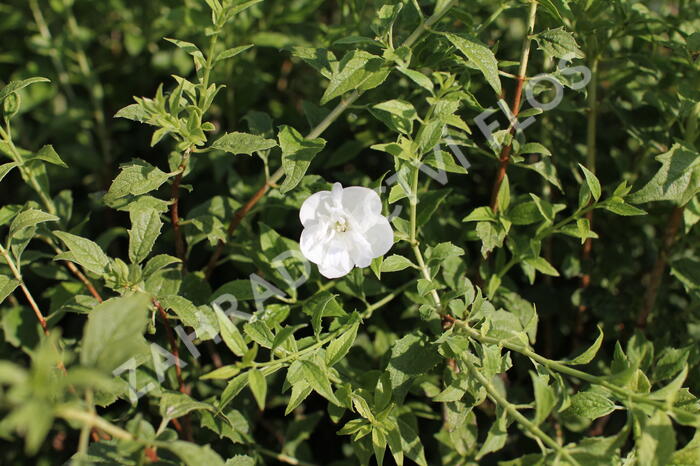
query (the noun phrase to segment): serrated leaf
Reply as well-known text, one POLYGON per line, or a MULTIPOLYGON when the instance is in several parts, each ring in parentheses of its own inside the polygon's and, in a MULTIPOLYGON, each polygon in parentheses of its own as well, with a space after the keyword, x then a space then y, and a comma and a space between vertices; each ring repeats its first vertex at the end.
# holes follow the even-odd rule
POLYGON ((583 58, 584 55, 572 34, 561 27, 555 29, 547 30, 539 33, 534 36, 539 49, 556 58, 583 58))
POLYGON ((15 217, 10 226, 9 233, 10 238, 23 229, 35 226, 41 223, 58 221, 60 219, 54 215, 47 213, 37 209, 29 209, 21 212, 15 217))
POLYGON ((334 394, 329 380, 326 374, 322 371, 320 367, 308 360, 303 360, 299 360, 302 373, 306 381, 312 388, 312 389, 331 402, 342 407, 342 403, 338 400, 334 394))
POLYGON ((129 236, 129 250, 128 252, 130 261, 134 264, 139 264, 148 257, 151 252, 156 240, 160 234, 163 223, 158 212, 153 209, 146 209, 142 210, 135 210, 130 212, 132 227, 128 232, 129 236))
POLYGON ((280 146, 282 150, 282 164, 284 172, 286 176, 279 191, 283 194, 295 188, 299 183, 308 169, 312 160, 325 146, 326 142, 323 138, 318 138, 310 140, 304 138, 298 131, 291 127, 284 125, 280 127, 278 137, 280 146))
POLYGON ((384 59, 378 56, 362 50, 354 50, 347 53, 340 61, 337 69, 332 75, 328 86, 321 100, 321 105, 325 104, 331 100, 353 90, 369 90, 379 85, 385 80, 389 73, 389 69, 386 65, 384 59))
POLYGON ((16 280, 6 276, 0 274, 0 304, 19 286, 19 282, 16 280))
POLYGON ((33 77, 24 80, 16 81, 12 81, 8 83, 5 87, 0 90, 0 104, 11 94, 17 91, 34 83, 43 82, 50 82, 50 80, 46 78, 42 77, 33 77))
POLYGON ((56 231, 54 235, 61 239, 71 253, 71 259, 78 263, 86 269, 98 275, 104 275, 107 271, 110 259, 96 243, 90 240, 69 233, 56 231))
POLYGON ((196 401, 186 394, 169 392, 164 394, 161 398, 159 407, 161 417, 169 420, 179 418, 192 411, 201 410, 214 411, 214 407, 207 403, 196 401))
POLYGON ((143 335, 148 321, 147 312, 149 304, 148 296, 142 294, 125 297, 112 298, 100 304, 89 313, 80 351, 80 361, 82 365, 98 368, 107 372, 111 371, 129 359, 147 350, 147 345, 143 335))
POLYGON ((657 161, 661 162, 662 166, 650 181, 643 188, 626 198, 631 202, 638 204, 648 202, 665 200, 672 201, 679 206, 685 206, 700 190, 700 154, 696 151, 677 142, 669 151, 656 157, 657 161))
POLYGON ((451 33, 445 33, 445 35, 452 44, 462 53, 467 57, 471 64, 475 65, 482 73, 489 84, 500 97, 502 90, 499 76, 498 63, 495 56, 491 50, 476 39, 451 33))
POLYGON ((108 191, 103 198, 106 203, 114 202, 116 200, 129 195, 142 195, 157 189, 170 178, 173 174, 166 173, 146 162, 142 160, 135 159, 131 163, 123 165, 120 172, 113 181, 108 191))
POLYGON ((114 116, 114 118, 123 118, 143 123, 147 120, 148 116, 147 112, 142 105, 138 103, 134 103, 127 106, 119 110, 114 116))
POLYGON ((411 261, 403 256, 397 255, 392 255, 385 258, 381 266, 381 272, 394 272, 403 270, 410 267, 416 267, 411 261))
POLYGON ((52 164, 66 168, 69 166, 63 161, 59 155, 55 150, 52 145, 44 145, 42 148, 30 157, 28 159, 29 161, 34 160, 42 160, 52 164))
POLYGON ((203 465, 212 466, 225 466, 224 462, 218 454, 207 445, 203 446, 179 440, 163 442, 158 443, 160 447, 169 451, 176 455, 182 462, 185 466, 199 466, 203 465))
POLYGON ((417 113, 413 105, 409 102, 402 100, 394 99, 374 105, 369 110, 374 116, 385 124, 392 130, 409 135, 413 132, 413 123, 418 117, 417 113))
POLYGON ((638 464, 648 466, 667 466, 676 446, 676 435, 670 417, 662 411, 656 410, 653 415, 644 421, 640 438, 636 441, 638 464))
POLYGON ((606 415, 615 410, 615 406, 612 401, 600 393, 592 391, 580 391, 571 398, 571 405, 568 409, 575 415, 589 419, 596 419, 606 415))
POLYGON ((267 150, 277 146, 277 142, 272 139, 267 139, 261 136, 247 133, 235 132, 226 134, 214 142, 211 147, 214 149, 220 150, 234 154, 241 154, 252 155, 254 152, 267 150))

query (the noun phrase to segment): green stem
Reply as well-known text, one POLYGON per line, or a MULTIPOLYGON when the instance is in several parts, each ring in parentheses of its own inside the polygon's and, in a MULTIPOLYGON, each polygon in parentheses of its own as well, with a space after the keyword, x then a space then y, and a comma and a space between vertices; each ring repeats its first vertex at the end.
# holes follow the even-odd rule
POLYGON ((309 463, 287 455, 281 453, 277 453, 271 450, 266 449, 255 445, 255 450, 259 453, 265 456, 275 459, 280 462, 292 465, 305 466, 317 466, 313 463, 309 463))
MULTIPOLYGON (((88 448, 90 431, 92 427, 86 423, 81 429, 79 439, 78 455, 83 461, 87 455, 87 450, 88 448)), ((85 399, 86 403, 89 409, 89 413, 94 415, 93 396, 92 389, 86 389, 85 399)))
POLYGON ((589 93, 588 98, 589 106, 587 126, 587 168, 594 173, 596 172, 596 150, 597 128, 598 100, 597 101, 598 72, 599 58, 595 57, 592 62, 591 67, 591 79, 589 87, 589 93))
POLYGON ((537 426, 520 413, 516 407, 508 401, 490 381, 482 374, 477 369, 471 361, 468 355, 462 359, 467 366, 470 372, 479 382, 485 389, 492 400, 499 405, 525 429, 543 442, 569 461, 572 465, 580 465, 571 455, 571 454, 537 426))
POLYGON ((8 251, 0 244, 0 255, 2 255, 11 272, 17 281, 31 307, 33 310, 42 328, 45 335, 49 336, 49 331, 47 323, 33 296, 25 284, 19 268, 19 264, 15 265, 8 251))
MULTIPOLYGON (((303 355, 322 347, 327 343, 333 340, 349 329, 351 326, 343 326, 328 335, 324 338, 309 346, 295 353, 285 357, 263 362, 255 362, 248 366, 257 368, 282 364, 298 359, 303 355)), ((361 315, 362 320, 369 319, 376 310, 382 307, 401 295, 403 291, 415 283, 411 281, 403 285, 377 302, 368 306, 361 315)))
POLYGON ((38 5, 37 0, 29 0, 29 5, 38 30, 43 39, 50 45, 49 54, 61 84, 65 89, 66 93, 71 100, 74 99, 75 95, 71 86, 70 85, 70 79, 65 67, 60 58, 57 48, 52 45, 53 38, 41 10, 38 5))
POLYGON ((66 420, 80 422, 90 427, 94 427, 99 429, 110 435, 114 438, 131 441, 140 441, 127 431, 107 421, 94 413, 84 411, 66 406, 56 408, 56 415, 66 420))
POLYGON ((426 30, 430 30, 434 24, 436 24, 457 2, 457 0, 449 0, 446 4, 440 11, 436 11, 433 15, 419 25, 405 41, 400 45, 407 47, 411 47, 420 37, 426 30))
POLYGON ((597 376, 572 368, 561 362, 552 360, 538 354, 530 348, 526 346, 513 341, 500 339, 483 335, 477 330, 473 328, 463 321, 454 319, 454 324, 465 331, 470 337, 483 343, 501 346, 509 349, 523 355, 540 364, 552 370, 605 388, 616 395, 621 401, 632 401, 652 406, 659 409, 666 410, 683 415, 683 411, 674 408, 663 401, 652 400, 641 394, 634 392, 610 382, 603 377, 597 376))
POLYGON ((22 157, 14 143, 11 136, 11 130, 7 121, 8 127, 6 131, 0 127, 0 136, 8 146, 10 150, 10 153, 14 162, 18 163, 18 168, 24 177, 39 196, 48 213, 55 215, 56 213, 56 209, 54 204, 48 193, 45 192, 32 172, 25 166, 23 157, 22 157))
POLYGON ((102 150, 106 167, 112 162, 110 136, 106 124, 106 119, 103 106, 104 94, 104 89, 95 72, 80 42, 79 35, 79 27, 76 18, 73 13, 72 9, 69 5, 66 10, 68 28, 75 41, 75 55, 78 62, 79 69, 85 78, 91 103, 93 108, 93 117, 97 125, 96 131, 102 150))
POLYGON ((484 31, 486 27, 487 27, 497 19, 503 11, 509 8, 510 4, 507 2, 499 6, 483 23, 476 28, 475 33, 477 35, 484 31))

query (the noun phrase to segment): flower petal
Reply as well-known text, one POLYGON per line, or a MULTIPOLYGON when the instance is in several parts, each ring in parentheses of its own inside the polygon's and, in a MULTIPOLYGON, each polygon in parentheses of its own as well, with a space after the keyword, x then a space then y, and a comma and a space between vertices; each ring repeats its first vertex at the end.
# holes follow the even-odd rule
POLYGON ((377 256, 372 255, 372 245, 364 234, 355 230, 351 230, 344 235, 344 238, 349 247, 350 255, 355 265, 361 268, 367 267, 371 264, 372 259, 377 256))
POLYGON ((365 231, 365 236, 371 245, 371 253, 373 258, 381 256, 387 253, 393 245, 394 241, 394 233, 388 220, 382 216, 377 216, 373 218, 374 224, 365 231))
POLYGON ((349 252, 344 242, 334 239, 328 246, 322 261, 318 265, 320 273, 327 278, 332 279, 341 277, 349 273, 353 269, 354 264, 350 257, 349 252))
POLYGON ((311 221, 318 219, 319 215, 324 216, 329 215, 328 206, 331 199, 331 191, 319 191, 305 200, 301 207, 299 215, 302 225, 306 226, 311 221))
POLYGON ((325 255, 326 245, 328 237, 327 226, 320 223, 311 222, 302 232, 300 240, 300 249, 303 255, 310 261, 317 264, 323 261, 325 255))
POLYGON ((382 207, 380 199, 376 192, 370 189, 362 187, 350 187, 344 189, 343 198, 343 209, 351 220, 352 224, 358 229, 363 232, 368 228, 374 224, 372 218, 381 214, 382 207))

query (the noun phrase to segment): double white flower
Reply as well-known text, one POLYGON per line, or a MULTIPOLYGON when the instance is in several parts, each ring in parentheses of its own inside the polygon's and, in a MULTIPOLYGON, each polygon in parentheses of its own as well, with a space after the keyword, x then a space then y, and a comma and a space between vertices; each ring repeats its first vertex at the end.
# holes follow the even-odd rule
POLYGON ((310 196, 303 204, 300 211, 300 219, 304 227, 300 241, 301 252, 310 261, 318 265, 320 274, 328 278, 338 278, 347 274, 355 267, 368 267, 373 259, 387 253, 393 245, 393 232, 388 220, 381 214, 382 206, 380 198, 376 192, 368 188, 355 186, 343 188, 340 183, 335 183, 330 191, 320 191, 310 196))

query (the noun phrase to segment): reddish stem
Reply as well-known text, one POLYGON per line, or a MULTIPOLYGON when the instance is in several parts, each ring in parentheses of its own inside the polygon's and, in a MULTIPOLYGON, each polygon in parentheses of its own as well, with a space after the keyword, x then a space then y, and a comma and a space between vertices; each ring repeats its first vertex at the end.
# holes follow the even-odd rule
POLYGON ((642 328, 646 327, 648 318, 655 304, 667 265, 670 251, 674 243, 683 218, 684 207, 675 207, 670 217, 666 227, 662 244, 655 264, 652 270, 646 292, 643 299, 643 304, 638 316, 637 323, 637 327, 642 328))

